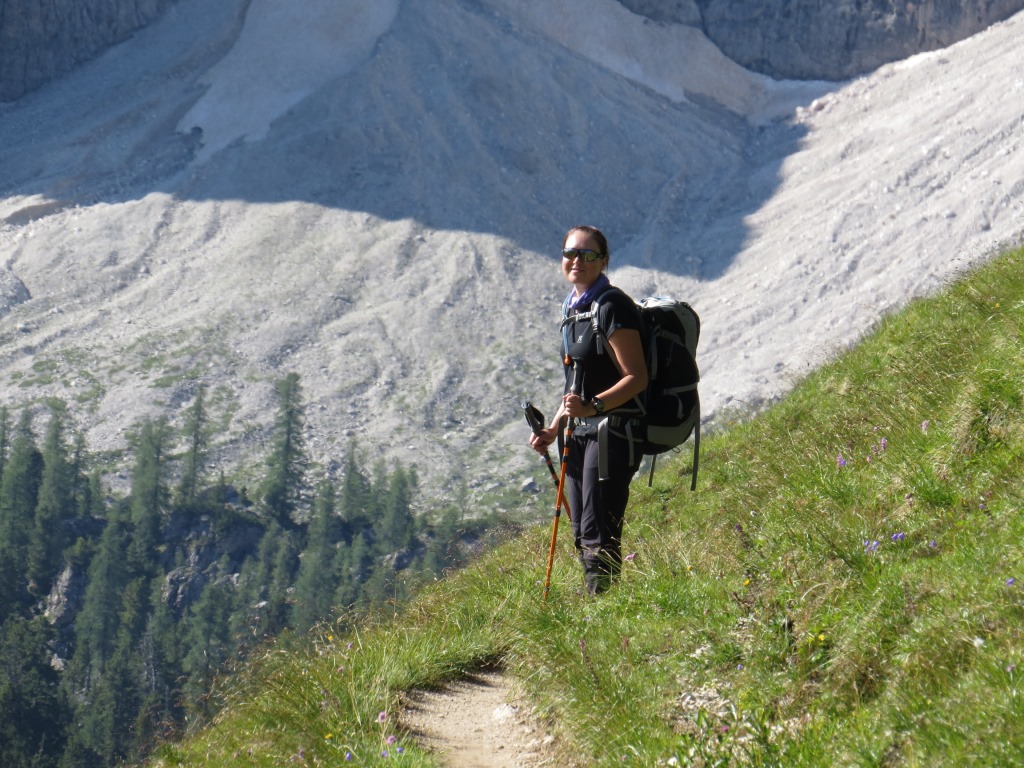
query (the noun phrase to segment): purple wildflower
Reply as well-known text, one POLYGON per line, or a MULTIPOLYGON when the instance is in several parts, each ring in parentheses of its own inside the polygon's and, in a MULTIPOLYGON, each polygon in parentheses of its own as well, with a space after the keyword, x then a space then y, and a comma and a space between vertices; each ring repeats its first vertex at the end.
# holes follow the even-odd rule
POLYGON ((928 433, 930 422, 927 418, 920 425, 921 430, 924 434, 928 433))
POLYGON ((624 557, 624 560, 632 562, 636 557, 638 553, 634 552, 630 554, 629 554, 624 557))
POLYGON ((864 540, 863 543, 866 555, 875 552, 880 544, 879 540, 864 540))
POLYGON ((388 715, 386 711, 381 711, 378 715, 377 719, 379 723, 382 723, 386 721, 388 717, 388 715))
POLYGON ((842 468, 847 466, 847 461, 840 452, 836 460, 837 468, 842 468))
POLYGON ((902 532, 898 532, 891 536, 891 540, 895 542, 904 540, 906 534, 902 532))
POLYGON ((347 763, 353 759, 353 754, 349 751, 344 755, 344 759, 347 763))
POLYGON ((1014 577, 1011 577, 1006 580, 1006 584, 1009 586, 1014 586, 1015 582, 1016 581, 1014 577))
POLYGON ((392 734, 393 735, 389 735, 386 739, 386 744, 390 745, 394 744, 397 740, 396 736, 392 734))

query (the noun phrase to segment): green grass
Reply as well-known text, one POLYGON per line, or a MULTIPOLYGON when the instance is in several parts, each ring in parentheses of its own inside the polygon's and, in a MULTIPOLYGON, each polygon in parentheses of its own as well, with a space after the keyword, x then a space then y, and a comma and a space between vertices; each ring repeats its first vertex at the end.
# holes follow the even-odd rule
POLYGON ((623 578, 599 600, 584 599, 568 535, 561 536, 549 601, 540 600, 549 533, 547 524, 507 540, 470 567, 425 591, 400 614, 363 621, 356 632, 340 638, 326 624, 313 639, 278 644, 226 682, 217 722, 160 751, 153 765, 339 765, 350 752, 356 765, 391 764, 400 745, 405 765, 436 765, 402 731, 396 715, 404 691, 458 677, 484 665, 501 664, 520 681, 569 757, 587 765, 806 766, 1024 766, 1024 333, 1024 250, 1001 256, 942 293, 884 320, 862 344, 806 379, 778 406, 704 439, 698 493, 688 492, 688 463, 660 461, 653 489, 637 480, 627 522, 623 578))

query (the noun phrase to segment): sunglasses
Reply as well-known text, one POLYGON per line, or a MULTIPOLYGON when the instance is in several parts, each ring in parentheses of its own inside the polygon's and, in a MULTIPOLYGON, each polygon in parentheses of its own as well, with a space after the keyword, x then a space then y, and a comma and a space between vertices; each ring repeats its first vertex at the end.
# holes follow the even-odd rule
POLYGON ((562 251, 562 258, 569 259, 577 258, 587 263, 593 262, 604 257, 600 252, 588 249, 570 248, 564 248, 562 251))

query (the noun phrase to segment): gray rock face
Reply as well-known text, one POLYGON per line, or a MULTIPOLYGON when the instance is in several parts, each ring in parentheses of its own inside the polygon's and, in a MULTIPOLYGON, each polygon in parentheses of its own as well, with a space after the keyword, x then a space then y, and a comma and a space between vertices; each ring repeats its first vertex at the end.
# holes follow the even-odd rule
POLYGON ((671 0, 619 0, 629 10, 658 22, 698 26, 725 54, 743 66, 778 79, 840 80, 849 78, 917 53, 945 47, 964 39, 1024 9, 1024 0, 923 0, 917 3, 898 0, 671 0))
MULTIPOLYGON (((682 24, 699 28, 731 58, 749 69, 781 79, 842 80, 921 51, 949 46, 1024 8, 1024 0, 925 0, 915 3, 900 0, 619 0, 626 8, 655 22, 682 24)), ((12 101, 95 56, 154 19, 176 0, 0 0, 0 101, 12 101)))
POLYGON ((697 0, 620 0, 621 4, 635 14, 649 18, 654 21, 664 23, 675 23, 702 28, 702 16, 697 0))
POLYGON ((175 0, 0 0, 0 101, 12 101, 91 58, 110 46, 125 39, 135 30, 149 23, 175 0))

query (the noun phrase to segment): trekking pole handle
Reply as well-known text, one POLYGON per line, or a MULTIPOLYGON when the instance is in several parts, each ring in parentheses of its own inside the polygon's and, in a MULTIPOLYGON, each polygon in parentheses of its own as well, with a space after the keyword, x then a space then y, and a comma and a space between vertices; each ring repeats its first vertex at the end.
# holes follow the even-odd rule
POLYGON ((544 428, 543 415, 529 400, 525 400, 521 404, 525 414, 526 419, 534 434, 539 434, 544 428))
MULTIPOLYGON (((544 429, 544 415, 528 400, 521 401, 521 406, 524 411, 527 421, 532 431, 535 435, 539 435, 544 429)), ((559 477, 555 470, 549 451, 545 449, 542 457, 545 462, 554 483, 557 489, 559 483, 559 477)), ((562 498, 562 506, 571 520, 572 514, 567 502, 562 498)), ((556 517, 558 513, 556 508, 556 517)))

